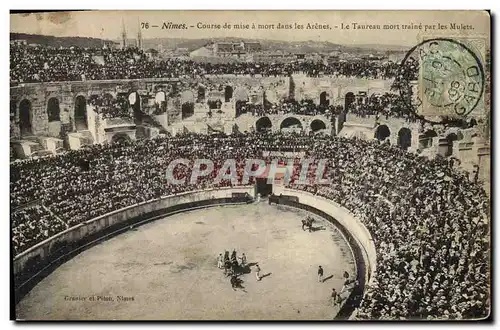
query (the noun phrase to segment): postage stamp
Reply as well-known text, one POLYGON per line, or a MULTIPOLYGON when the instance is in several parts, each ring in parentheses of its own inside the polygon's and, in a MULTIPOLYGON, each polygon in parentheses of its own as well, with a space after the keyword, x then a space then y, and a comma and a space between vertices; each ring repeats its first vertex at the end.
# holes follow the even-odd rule
MULTIPOLYGON (((428 38, 410 49, 401 63, 401 70, 405 76, 400 87, 400 94, 407 105, 417 114, 424 117, 430 117, 465 118, 475 110, 484 111, 484 93, 485 87, 484 54, 481 55, 471 39, 466 40, 451 38, 428 38)), ((484 39, 479 38, 473 41, 484 42, 484 39)))
POLYGON ((1 209, 10 212, 11 320, 214 320, 260 321, 322 320, 486 320, 491 317, 490 114, 490 14, 486 11, 88 11, 10 12, 10 89, 2 92, 10 98, 10 140, 0 144, 10 147, 10 171, 3 172, 10 184, 9 204, 1 209))

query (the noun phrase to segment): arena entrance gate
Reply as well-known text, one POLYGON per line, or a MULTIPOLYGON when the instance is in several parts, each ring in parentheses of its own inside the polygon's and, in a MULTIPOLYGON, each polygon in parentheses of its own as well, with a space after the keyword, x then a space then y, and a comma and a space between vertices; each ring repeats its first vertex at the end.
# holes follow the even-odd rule
POLYGON ((268 184, 267 181, 267 177, 263 177, 261 178, 256 178, 255 191, 256 195, 260 193, 261 197, 265 197, 271 195, 273 186, 272 184, 268 184))

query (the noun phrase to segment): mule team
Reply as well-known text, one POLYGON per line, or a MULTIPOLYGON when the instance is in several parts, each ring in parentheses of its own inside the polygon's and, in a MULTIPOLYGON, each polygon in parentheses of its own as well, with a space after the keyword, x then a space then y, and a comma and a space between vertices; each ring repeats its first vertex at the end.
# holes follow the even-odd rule
MULTIPOLYGON (((252 265, 247 263, 247 258, 244 252, 240 257, 237 257, 236 249, 233 249, 231 256, 227 250, 223 253, 225 254, 220 253, 217 259, 217 267, 224 270, 224 275, 230 278, 230 282, 233 289, 240 288, 245 289, 242 285, 242 280, 237 277, 243 274, 251 272, 250 267, 252 265), (240 262, 237 262, 239 258, 240 262)), ((350 281, 348 272, 344 272, 343 277, 345 282, 339 294, 333 287, 331 295, 331 300, 334 305, 340 304, 342 300, 341 295, 352 282, 358 282, 356 281, 350 281)), ((302 230, 308 229, 312 233, 312 225, 315 220, 312 217, 308 216, 302 220, 302 230)), ((255 268, 256 280, 259 281, 262 279, 260 266, 256 263, 255 268)), ((324 272, 323 268, 319 265, 318 272, 318 282, 324 282, 323 272, 324 272)))
MULTIPOLYGON (((247 262, 247 258, 244 252, 238 259, 237 254, 235 248, 229 257, 229 251, 225 251, 224 256, 221 252, 218 257, 217 261, 217 265, 219 269, 223 269, 225 275, 231 278, 230 280, 233 290, 237 288, 242 288, 242 280, 238 278, 239 275, 250 272, 250 266, 247 262), (237 262, 239 258, 240 262, 237 262)), ((255 264, 256 268, 256 276, 257 280, 261 280, 260 272, 260 268, 258 264, 255 264)))

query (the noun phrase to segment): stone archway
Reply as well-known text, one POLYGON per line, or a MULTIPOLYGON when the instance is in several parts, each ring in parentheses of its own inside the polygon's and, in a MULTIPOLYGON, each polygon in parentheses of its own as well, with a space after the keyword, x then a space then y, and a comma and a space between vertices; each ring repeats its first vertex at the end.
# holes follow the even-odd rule
POLYGON ((310 127, 313 132, 317 132, 321 130, 326 130, 327 127, 324 121, 319 119, 315 119, 311 122, 310 127))
POLYGON ((48 122, 60 121, 60 109, 59 100, 55 97, 53 97, 48 100, 47 107, 48 122))
POLYGON ((328 99, 329 94, 325 91, 321 93, 320 92, 320 96, 319 105, 326 106, 328 106, 330 102, 328 99))
POLYGON ((391 134, 389 127, 386 125, 381 125, 379 126, 378 126, 375 132, 375 138, 380 141, 385 141, 391 134))
POLYGON ((84 130, 88 130, 87 113, 87 103, 86 98, 82 95, 80 95, 76 97, 75 101, 74 116, 75 124, 75 128, 77 131, 84 130))
POLYGON ((348 113, 350 108, 351 104, 354 104, 356 99, 354 94, 353 92, 349 92, 345 94, 344 111, 346 113, 348 113))
POLYGON ((134 113, 140 112, 142 108, 142 101, 140 96, 138 92, 134 91, 129 94, 128 99, 130 107, 134 110, 134 113))
POLYGON ((19 125, 21 136, 24 135, 29 135, 33 133, 32 128, 32 110, 31 103, 29 100, 25 99, 20 102, 19 107, 19 125))
POLYGON ((412 134, 410 129, 405 127, 404 127, 400 129, 398 133, 398 146, 400 146, 403 150, 407 150, 410 146, 411 147, 412 134))
POLYGON ((294 129, 298 129, 302 130, 303 128, 301 121, 295 117, 286 117, 280 124, 280 130, 284 130, 283 129, 287 130, 294 129))
POLYGON ((257 120, 255 124, 256 131, 259 132, 263 132, 268 131, 272 129, 272 123, 268 116, 264 117, 262 117, 257 120))

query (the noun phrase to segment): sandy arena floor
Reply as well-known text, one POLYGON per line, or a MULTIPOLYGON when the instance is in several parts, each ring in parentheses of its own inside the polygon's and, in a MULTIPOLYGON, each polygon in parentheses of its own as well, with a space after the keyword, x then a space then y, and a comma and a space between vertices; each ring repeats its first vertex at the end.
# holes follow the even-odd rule
POLYGON ((313 320, 332 319, 339 310, 329 302, 331 288, 341 289, 344 270, 354 275, 354 262, 349 248, 338 231, 327 222, 316 217, 315 226, 324 226, 326 230, 320 230, 310 233, 301 229, 301 222, 306 212, 262 203, 249 205, 217 207, 183 213, 161 219, 129 231, 85 251, 61 266, 36 286, 16 307, 17 319, 84 319, 223 320, 239 319, 244 320, 313 320), (220 252, 237 250, 238 256, 244 251, 249 263, 258 262, 263 274, 270 274, 257 283, 254 271, 242 276, 244 289, 233 291, 228 278, 216 267, 216 257, 220 252), (317 277, 318 264, 323 266, 327 280, 319 284, 317 277))

